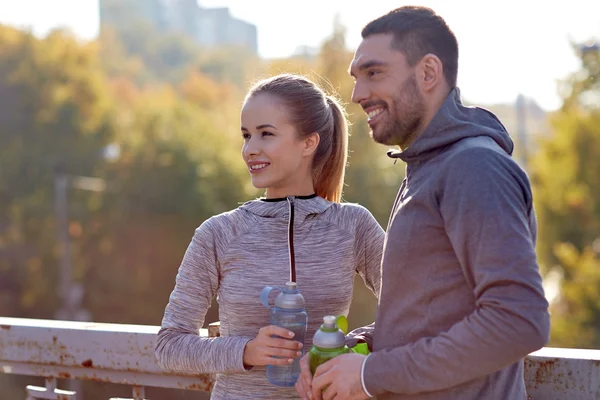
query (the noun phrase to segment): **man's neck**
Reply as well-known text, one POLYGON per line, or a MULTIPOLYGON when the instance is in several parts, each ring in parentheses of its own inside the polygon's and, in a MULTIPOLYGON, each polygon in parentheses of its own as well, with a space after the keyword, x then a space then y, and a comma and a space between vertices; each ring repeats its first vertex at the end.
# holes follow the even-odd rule
POLYGON ((426 106, 426 111, 420 123, 417 127, 404 143, 399 146, 402 151, 406 150, 423 132, 427 127, 433 119, 437 113, 443 105, 451 91, 449 88, 448 90, 436 96, 432 96, 427 107, 426 106))

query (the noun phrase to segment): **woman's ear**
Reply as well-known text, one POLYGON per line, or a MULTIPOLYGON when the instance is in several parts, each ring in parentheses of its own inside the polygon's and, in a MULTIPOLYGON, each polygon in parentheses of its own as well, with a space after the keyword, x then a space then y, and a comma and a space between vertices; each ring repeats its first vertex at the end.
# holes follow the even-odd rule
POLYGON ((303 155, 306 156, 312 156, 316 151, 318 147, 320 140, 320 135, 316 132, 308 136, 303 140, 304 142, 303 155))

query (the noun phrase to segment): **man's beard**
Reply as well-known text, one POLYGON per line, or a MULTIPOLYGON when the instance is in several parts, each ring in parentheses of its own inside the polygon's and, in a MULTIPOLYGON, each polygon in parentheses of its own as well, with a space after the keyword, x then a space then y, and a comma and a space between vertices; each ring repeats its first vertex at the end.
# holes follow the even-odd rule
POLYGON ((403 85, 397 96, 393 99, 386 110, 389 115, 383 116, 388 118, 372 129, 371 135, 376 142, 384 145, 399 146, 403 149, 414 140, 414 135, 417 128, 421 125, 425 112, 425 105, 416 85, 416 78, 412 75, 403 85))

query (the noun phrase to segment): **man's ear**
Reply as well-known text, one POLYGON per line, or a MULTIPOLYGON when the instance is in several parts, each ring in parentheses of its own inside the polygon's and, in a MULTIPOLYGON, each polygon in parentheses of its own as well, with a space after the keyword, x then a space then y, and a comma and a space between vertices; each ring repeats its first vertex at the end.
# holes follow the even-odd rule
POLYGON ((306 156, 312 156, 316 151, 318 147, 320 140, 320 136, 319 134, 315 132, 304 139, 304 144, 303 155, 306 156))
POLYGON ((424 92, 429 92, 445 82, 443 67, 443 64, 437 56, 433 54, 426 54, 420 62, 419 69, 419 83, 424 92))

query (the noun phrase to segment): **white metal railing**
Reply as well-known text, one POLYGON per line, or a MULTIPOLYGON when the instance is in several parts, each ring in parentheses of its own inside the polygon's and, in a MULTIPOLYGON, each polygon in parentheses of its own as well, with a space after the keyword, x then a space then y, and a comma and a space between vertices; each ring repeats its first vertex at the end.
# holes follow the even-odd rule
MULTIPOLYGON (((145 386, 202 391, 210 391, 213 381, 212 375, 189 375, 165 372, 158 366, 154 356, 155 341, 159 326, 153 326, 112 324, 13 318, 0 318, 0 373, 37 376, 46 378, 46 388, 29 386, 27 391, 30 399, 75 399, 75 393, 56 388, 56 379, 72 379, 132 385, 134 399, 143 399, 145 386)), ((218 323, 209 327, 213 336, 218 335, 218 323)), ((199 334, 207 336, 209 332, 203 329, 199 334)))
MULTIPOLYGON (((28 400, 40 399, 71 400, 76 398, 75 392, 57 388, 56 379, 86 380, 131 385, 133 399, 144 399, 144 387, 158 387, 202 391, 211 391, 213 380, 212 375, 189 375, 162 371, 155 361, 154 350, 158 326, 131 325, 11 318, 0 318, 0 373, 37 376, 46 378, 46 387, 27 386, 28 400)), ((530 398, 534 400, 584 400, 600 398, 600 350, 545 348, 530 355, 525 362, 525 379, 530 398)), ((206 330, 201 330, 200 335, 219 336, 219 323, 214 323, 206 330)))
POLYGON ((547 347, 531 354, 525 361, 525 380, 530 398, 534 400, 583 400, 600 399, 600 350, 553 348, 547 347))

